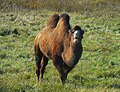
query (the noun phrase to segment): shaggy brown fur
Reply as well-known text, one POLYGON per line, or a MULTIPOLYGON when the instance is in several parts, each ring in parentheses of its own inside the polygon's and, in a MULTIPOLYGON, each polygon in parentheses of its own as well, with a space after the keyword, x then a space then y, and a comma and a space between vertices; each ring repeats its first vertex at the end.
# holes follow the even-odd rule
POLYGON ((34 48, 36 60, 36 69, 37 81, 39 81, 39 76, 41 72, 41 80, 43 77, 44 71, 46 66, 48 62, 48 58, 53 60, 53 63, 57 70, 58 70, 60 78, 63 84, 64 84, 67 78, 67 75, 71 70, 77 63, 82 54, 82 46, 81 42, 84 31, 78 26, 75 26, 72 30, 69 23, 69 20, 70 18, 68 14, 63 14, 59 17, 59 21, 57 22, 55 22, 56 19, 55 18, 54 16, 50 18, 50 20, 45 28, 42 29, 36 37, 34 43, 34 48), (55 20, 51 20, 54 19, 55 19, 55 20))

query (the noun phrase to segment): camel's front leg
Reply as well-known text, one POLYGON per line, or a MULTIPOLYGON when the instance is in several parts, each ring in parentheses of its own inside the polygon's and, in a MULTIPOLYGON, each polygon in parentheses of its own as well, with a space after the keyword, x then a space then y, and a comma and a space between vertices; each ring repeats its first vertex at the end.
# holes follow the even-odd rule
POLYGON ((59 73, 60 78, 63 84, 64 85, 67 78, 67 74, 69 73, 65 72, 67 70, 63 70, 66 69, 64 67, 64 63, 60 57, 56 57, 53 59, 53 63, 59 73))

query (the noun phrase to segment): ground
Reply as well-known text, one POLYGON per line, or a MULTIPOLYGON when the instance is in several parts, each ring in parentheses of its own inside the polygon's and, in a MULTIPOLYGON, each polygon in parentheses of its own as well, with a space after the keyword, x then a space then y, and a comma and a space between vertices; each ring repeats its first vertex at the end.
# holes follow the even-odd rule
POLYGON ((66 83, 64 87, 63 86, 59 79, 58 74, 54 66, 53 65, 51 60, 49 60, 49 63, 46 69, 43 82, 39 84, 36 83, 35 68, 35 61, 33 47, 34 39, 38 32, 44 27, 45 23, 52 14, 55 13, 61 14, 61 12, 45 11, 47 10, 43 11, 21 11, 1 12, 0 15, 0 88, 1 92, 57 92, 119 92, 120 90, 120 15, 110 17, 106 16, 102 17, 104 16, 99 17, 93 16, 83 15, 79 13, 69 13, 69 14, 71 18, 70 23, 72 27, 75 25, 79 25, 85 32, 84 37, 82 42, 83 44, 83 54, 79 62, 72 71, 68 74, 68 78, 66 83))

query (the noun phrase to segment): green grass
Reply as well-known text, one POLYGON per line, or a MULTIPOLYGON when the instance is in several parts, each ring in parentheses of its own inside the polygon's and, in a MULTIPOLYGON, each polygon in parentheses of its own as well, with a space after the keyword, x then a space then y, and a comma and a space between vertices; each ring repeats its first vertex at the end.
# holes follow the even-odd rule
MULTIPOLYGON (((94 15, 90 16, 86 15, 82 15, 79 13, 69 13, 71 17, 71 18, 70 22, 72 27, 75 25, 79 25, 83 28, 82 29, 86 30, 85 33, 84 38, 82 42, 84 51, 80 61, 73 70, 69 73, 67 81, 65 85, 66 86, 63 86, 59 79, 58 74, 54 66, 53 65, 51 60, 50 60, 45 72, 44 79, 42 83, 38 84, 36 84, 35 70, 35 61, 33 47, 34 39, 38 32, 44 27, 45 23, 50 16, 54 13, 56 13, 53 11, 49 11, 43 10, 45 11, 25 11, 1 12, 0 15, 0 71, 0 92, 119 92, 120 90, 120 34, 120 18, 119 13, 117 16, 111 17, 109 15, 99 17, 94 15)), ((58 13, 61 14, 61 12, 55 12, 58 13)))

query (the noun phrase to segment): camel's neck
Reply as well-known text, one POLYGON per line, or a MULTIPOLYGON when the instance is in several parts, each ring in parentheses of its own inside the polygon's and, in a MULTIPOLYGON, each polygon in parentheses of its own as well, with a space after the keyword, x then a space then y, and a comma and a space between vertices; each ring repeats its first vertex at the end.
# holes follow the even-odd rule
POLYGON ((71 46, 66 47, 65 50, 62 55, 63 61, 70 67, 74 67, 77 63, 78 62, 80 57, 81 57, 82 51, 82 44, 81 43, 77 45, 71 44, 69 45, 71 46))

